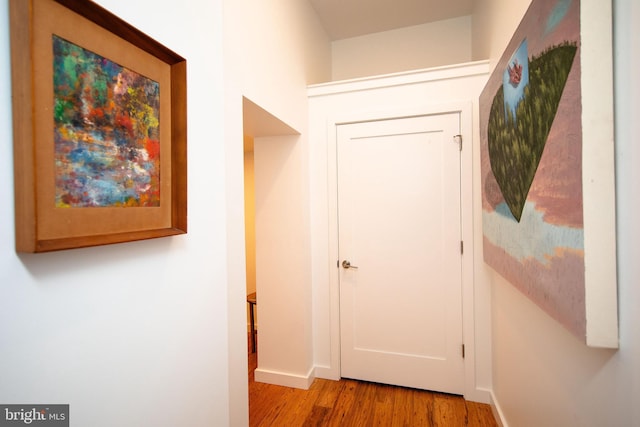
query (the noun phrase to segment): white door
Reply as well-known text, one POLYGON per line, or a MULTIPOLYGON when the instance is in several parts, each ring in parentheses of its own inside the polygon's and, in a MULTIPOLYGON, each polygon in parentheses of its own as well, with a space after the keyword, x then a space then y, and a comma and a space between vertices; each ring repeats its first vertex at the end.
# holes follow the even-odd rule
POLYGON ((338 208, 340 291, 341 377, 458 394, 463 394, 464 372, 462 345, 460 167, 460 149, 456 135, 460 133, 460 115, 451 113, 341 125, 337 129, 338 208))

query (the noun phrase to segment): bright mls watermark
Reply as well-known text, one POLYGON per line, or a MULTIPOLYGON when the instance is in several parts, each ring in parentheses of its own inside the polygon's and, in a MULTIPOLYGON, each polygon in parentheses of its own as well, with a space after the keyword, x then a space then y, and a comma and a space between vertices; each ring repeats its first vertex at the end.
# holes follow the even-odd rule
POLYGON ((25 425, 53 427, 69 427, 69 404, 42 405, 38 404, 34 405, 30 404, 19 405, 15 404, 5 405, 0 404, 0 427, 25 425))

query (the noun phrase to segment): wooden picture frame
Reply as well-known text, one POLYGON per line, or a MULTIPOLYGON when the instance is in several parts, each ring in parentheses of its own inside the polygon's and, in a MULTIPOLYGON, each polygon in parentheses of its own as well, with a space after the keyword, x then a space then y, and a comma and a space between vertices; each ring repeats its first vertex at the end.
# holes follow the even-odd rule
POLYGON ((10 0, 10 15, 13 109, 16 251, 32 253, 101 245, 183 234, 187 232, 187 165, 186 60, 96 4, 85 0, 10 0), (80 65, 71 66, 66 75, 59 71, 65 60, 76 58, 57 47, 61 39, 66 52, 79 52, 94 61, 92 83, 100 79, 100 85, 87 84, 86 73, 75 73, 80 65), (73 144, 84 144, 87 152, 101 150, 99 167, 91 169, 72 160, 73 144), (95 194, 84 186, 95 182, 96 177, 110 185, 110 199, 87 196, 95 194), (134 111, 120 106, 113 93, 127 97, 131 106, 134 88, 141 93, 134 111), (88 105, 84 94, 90 95, 99 87, 105 100, 88 105), (72 86, 75 99, 59 101, 70 97, 72 86), (120 188, 126 188, 126 194, 119 194, 120 188), (121 76, 130 77, 124 84, 121 76), (62 150, 60 140, 67 144, 62 150), (135 81, 146 85, 134 86, 135 81))

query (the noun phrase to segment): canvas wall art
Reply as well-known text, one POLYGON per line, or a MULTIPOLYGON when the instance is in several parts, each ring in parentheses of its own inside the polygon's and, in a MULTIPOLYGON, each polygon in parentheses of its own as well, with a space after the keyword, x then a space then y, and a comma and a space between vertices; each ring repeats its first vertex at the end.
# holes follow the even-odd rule
POLYGON ((160 206, 160 147, 159 140, 160 114, 160 90, 159 83, 53 34, 54 144, 56 207, 160 206))
POLYGON ((570 331, 589 345, 611 347, 617 346, 617 306, 612 307, 616 295, 614 202, 611 61, 611 50, 604 44, 590 44, 593 36, 610 38, 610 29, 592 24, 606 18, 611 8, 591 0, 533 0, 480 97, 480 114, 483 234, 483 251, 485 262, 570 331), (590 105, 596 97, 600 104, 595 111, 590 105), (588 212, 595 203, 599 213, 588 212))

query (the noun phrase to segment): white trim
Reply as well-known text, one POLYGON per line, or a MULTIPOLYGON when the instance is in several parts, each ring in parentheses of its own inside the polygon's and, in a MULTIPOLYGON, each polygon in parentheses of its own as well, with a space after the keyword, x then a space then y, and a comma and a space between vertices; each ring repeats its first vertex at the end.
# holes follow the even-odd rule
POLYGON ((385 112, 360 112, 337 115, 328 119, 327 126, 328 205, 329 223, 329 277, 331 333, 331 366, 323 368, 323 372, 317 371, 319 377, 336 379, 340 377, 340 360, 339 271, 334 264, 338 257, 337 192, 336 156, 337 136, 337 126, 341 124, 394 119, 456 112, 460 112, 460 125, 463 138, 463 149, 461 155, 461 216, 462 236, 466 250, 462 258, 462 296, 463 336, 467 355, 464 360, 465 379, 464 394, 467 399, 486 403, 491 399, 487 390, 476 387, 475 370, 474 296, 474 267, 473 252, 474 244, 473 221, 473 155, 472 142, 474 138, 473 129, 473 116, 472 101, 425 106, 401 110, 396 109, 385 112))
POLYGON ((335 364, 332 366, 321 366, 315 365, 315 377, 319 378, 338 381, 341 377, 339 369, 335 369, 335 364))
POLYGON ((480 201, 476 189, 479 177, 479 155, 477 151, 478 125, 477 98, 491 70, 487 60, 472 63, 310 86, 308 92, 310 103, 310 138, 311 186, 312 224, 318 231, 313 237, 313 274, 314 311, 314 360, 316 377, 336 380, 340 378, 340 350, 339 289, 337 285, 337 227, 332 223, 330 213, 336 211, 336 202, 328 191, 336 188, 335 163, 331 165, 328 157, 335 156, 336 124, 357 122, 386 117, 410 116, 445 110, 464 111, 461 124, 464 141, 461 176, 463 212, 462 222, 466 256, 462 267, 463 279, 463 334, 466 348, 465 371, 465 399, 485 403, 491 402, 490 329, 489 314, 476 304, 489 304, 490 291, 482 281, 476 283, 475 264, 482 259, 472 259, 475 251, 481 250, 481 241, 474 240, 479 231, 474 225, 481 226, 481 219, 476 208, 480 201))
POLYGON ((308 97, 313 97, 373 89, 378 89, 382 88, 441 80, 487 74, 489 65, 489 60, 472 62, 398 73, 334 82, 312 85, 308 86, 308 97))
POLYGON ((504 414, 496 397, 492 391, 490 391, 490 404, 495 420, 499 427, 508 427, 508 424, 505 419, 504 414))
POLYGON ((266 369, 256 368, 254 372, 255 376, 255 381, 270 384, 308 390, 315 378, 315 369, 312 367, 306 375, 302 375, 285 372, 265 370, 266 369))

